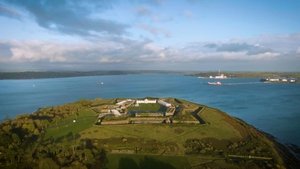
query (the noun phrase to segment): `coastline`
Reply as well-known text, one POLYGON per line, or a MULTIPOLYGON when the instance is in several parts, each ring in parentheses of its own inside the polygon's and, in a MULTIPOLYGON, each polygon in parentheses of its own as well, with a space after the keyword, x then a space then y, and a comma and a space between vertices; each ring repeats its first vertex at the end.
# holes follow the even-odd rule
POLYGON ((116 75, 120 75, 139 74, 147 74, 156 73, 171 74, 176 73, 176 74, 180 73, 183 74, 183 72, 173 71, 153 70, 119 70, 105 71, 99 70, 101 71, 35 71, 15 72, 0 72, 0 80, 4 80, 33 79, 37 79, 58 78, 79 77, 91 76, 95 76, 116 75))
MULTIPOLYGON (((296 169, 300 165, 300 161, 296 157, 286 145, 277 141, 275 137, 270 134, 265 132, 258 129, 254 126, 245 122, 241 119, 232 116, 216 108, 206 106, 201 104, 195 103, 190 102, 185 100, 180 100, 179 104, 187 104, 186 106, 191 104, 195 104, 197 106, 205 107, 206 113, 198 113, 204 115, 204 119, 209 120, 207 119, 213 120, 222 119, 222 124, 226 123, 230 125, 232 130, 230 131, 237 131, 243 139, 241 139, 238 145, 243 145, 243 142, 247 144, 248 141, 251 146, 256 145, 254 140, 259 140, 262 144, 271 149, 267 150, 270 155, 266 154, 260 155, 258 152, 257 156, 253 156, 252 157, 253 153, 249 153, 247 149, 242 150, 241 153, 232 151, 228 153, 223 154, 224 159, 241 158, 251 159, 253 158, 276 161, 275 166, 284 166, 289 169, 296 169), (210 116, 214 117, 211 119, 208 117, 210 116), (255 143, 252 145, 252 141, 255 143)), ((95 115, 92 116, 93 112, 86 110, 89 109, 93 110, 98 106, 104 106, 107 104, 115 103, 117 101, 115 99, 111 100, 103 99, 98 100, 83 100, 62 105, 58 106, 42 108, 35 111, 35 112, 23 114, 13 119, 6 121, 4 121, 0 124, 15 124, 12 126, 18 126, 25 129, 29 126, 23 124, 32 123, 41 124, 43 123, 36 123, 35 119, 36 120, 50 120, 49 122, 53 125, 57 124, 67 125, 59 122, 55 122, 54 118, 62 116, 64 118, 68 118, 68 116, 72 116, 73 109, 79 112, 83 111, 89 114, 84 116, 92 123, 96 122, 95 121, 95 115), (56 110, 60 110, 57 114, 56 110), (52 116, 54 112, 55 116, 52 116), (67 113, 69 115, 64 115, 67 113)), ((38 137, 43 136, 43 138, 52 138, 48 135, 43 132, 48 130, 37 131, 33 128, 38 137)), ((92 139, 95 137, 88 137, 89 132, 85 132, 82 136, 84 138, 88 138, 92 139)), ((114 125, 110 126, 102 126, 102 128, 119 127, 114 125)), ((57 129, 47 126, 48 129, 54 131, 57 129)), ((209 121, 209 124, 214 125, 214 121, 209 121)), ((131 124, 128 124, 126 127, 132 128, 131 124)), ((53 135, 54 138, 62 136, 57 135, 53 135)), ((224 139, 223 143, 226 143, 226 139, 224 139)), ((195 127, 194 124, 189 127, 195 127)), ((1 127, 5 130, 6 130, 6 127, 1 127)), ((234 146, 234 144, 229 144, 230 146, 234 146)), ((129 138, 128 135, 124 137, 129 138)), ((225 146, 230 149, 232 148, 225 146)), ((260 152, 262 150, 257 150, 260 152)), ((179 101, 173 100, 177 102, 179 101)), ((205 127, 209 127, 209 125, 205 127)), ((228 134, 232 132, 226 133, 228 134)), ((218 136, 214 138, 218 138, 218 136)), ((172 126, 175 127, 176 125, 172 126)))
POLYGON ((239 118, 235 117, 233 117, 233 118, 247 126, 247 127, 252 128, 258 132, 259 133, 260 133, 269 140, 270 140, 273 145, 273 146, 279 154, 283 160, 286 166, 290 169, 297 169, 300 165, 300 160, 298 157, 300 154, 298 154, 292 150, 284 143, 282 143, 276 139, 276 137, 271 134, 261 130, 250 124, 239 118))
MULTIPOLYGON (((159 73, 164 74, 180 74, 186 76, 197 76, 206 77, 218 75, 218 72, 210 71, 206 72, 198 71, 177 71, 155 70, 114 70, 108 71, 101 70, 97 71, 35 71, 13 72, 0 72, 0 80, 17 79, 33 79, 54 78, 58 78, 77 77, 90 76, 113 75, 139 74, 159 73)), ((274 78, 276 77, 295 78, 300 79, 300 72, 250 72, 244 71, 246 72, 234 71, 225 71, 224 74, 228 75, 229 78, 265 78, 270 77, 274 78)))
MULTIPOLYGON (((228 76, 230 78, 269 78, 276 78, 280 77, 291 78, 295 78, 299 79, 300 77, 300 72, 250 72, 244 71, 246 72, 236 71, 225 71, 221 73, 224 74, 228 76)), ((208 71, 210 72, 195 72, 187 74, 185 75, 190 76, 196 76, 205 77, 214 76, 218 75, 218 72, 212 71, 208 71)))

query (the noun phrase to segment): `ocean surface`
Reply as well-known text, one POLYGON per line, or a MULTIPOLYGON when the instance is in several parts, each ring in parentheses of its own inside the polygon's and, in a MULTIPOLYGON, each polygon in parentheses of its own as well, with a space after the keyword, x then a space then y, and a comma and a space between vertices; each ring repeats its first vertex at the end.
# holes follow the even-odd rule
POLYGON ((136 75, 120 75, 98 76, 48 79, 12 80, 0 80, 0 120, 14 117, 19 114, 34 112, 36 110, 41 107, 51 106, 76 101, 80 99, 107 98, 121 97, 132 98, 151 96, 154 97, 173 97, 185 99, 218 108, 231 115, 242 119, 252 125, 275 136, 278 140, 284 143, 291 143, 300 146, 300 84, 275 84, 261 83, 257 78, 235 78, 222 80, 223 86, 216 86, 208 85, 207 82, 213 80, 202 78, 172 74, 140 74, 136 75))

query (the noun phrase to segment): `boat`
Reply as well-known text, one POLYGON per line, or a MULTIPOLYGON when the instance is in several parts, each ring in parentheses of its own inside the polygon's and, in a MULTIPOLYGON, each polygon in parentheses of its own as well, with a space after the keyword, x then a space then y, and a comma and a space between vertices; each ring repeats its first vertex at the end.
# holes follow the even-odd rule
POLYGON ((213 77, 216 79, 227 79, 227 76, 223 74, 220 74, 220 75, 213 77))
POLYGON ((208 82, 209 85, 221 85, 223 84, 219 81, 215 82, 208 82))
POLYGON ((223 74, 220 74, 220 69, 219 71, 219 75, 215 76, 209 76, 209 78, 214 79, 227 79, 227 76, 223 74))

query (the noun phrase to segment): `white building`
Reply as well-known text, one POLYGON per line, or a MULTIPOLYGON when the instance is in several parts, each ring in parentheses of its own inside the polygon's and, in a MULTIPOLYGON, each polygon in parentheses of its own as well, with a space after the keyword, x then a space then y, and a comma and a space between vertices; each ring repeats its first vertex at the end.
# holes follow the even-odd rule
POLYGON ((111 113, 115 116, 121 116, 121 114, 118 110, 114 109, 111 109, 110 112, 111 113))
POLYGON ((269 81, 272 82, 279 82, 280 79, 278 78, 270 78, 269 81))
POLYGON ((146 99, 142 100, 136 100, 136 104, 152 104, 157 103, 157 100, 155 99, 153 100, 146 99))
POLYGON ((162 100, 158 100, 158 103, 163 106, 167 107, 171 107, 172 105, 171 104, 166 102, 162 100))
POLYGON ((117 103, 116 104, 116 105, 121 106, 126 104, 127 103, 132 101, 132 99, 129 99, 121 101, 117 103))

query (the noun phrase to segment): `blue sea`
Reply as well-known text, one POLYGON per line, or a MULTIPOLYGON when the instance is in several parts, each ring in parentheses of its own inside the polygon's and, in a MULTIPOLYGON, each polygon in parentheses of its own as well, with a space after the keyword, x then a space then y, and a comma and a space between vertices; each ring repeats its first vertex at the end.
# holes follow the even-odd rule
POLYGON ((122 97, 133 98, 150 96, 155 97, 173 97, 180 98, 207 105, 218 108, 231 115, 240 118, 259 129, 269 133, 276 137, 280 141, 284 143, 291 143, 300 146, 300 84, 278 84, 262 83, 256 78, 235 78, 222 80, 223 86, 214 86, 206 84, 211 79, 200 78, 175 74, 137 74, 133 75, 116 75, 47 79, 13 80, 0 80, 0 120, 14 117, 19 114, 34 112, 36 110, 41 107, 52 106, 75 101, 81 99, 106 98, 122 97))

